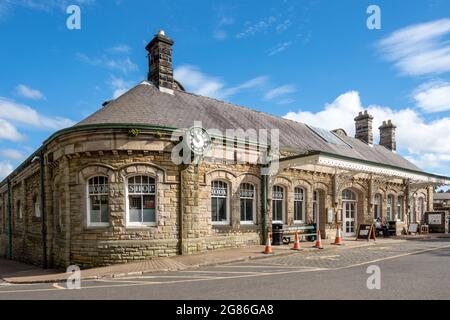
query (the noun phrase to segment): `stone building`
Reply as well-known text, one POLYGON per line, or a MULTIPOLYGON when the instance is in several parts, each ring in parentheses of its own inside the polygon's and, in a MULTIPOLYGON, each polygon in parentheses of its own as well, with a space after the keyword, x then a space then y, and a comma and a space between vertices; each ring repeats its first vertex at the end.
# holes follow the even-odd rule
POLYGON ((372 116, 365 112, 355 117, 356 137, 350 137, 341 128, 332 132, 213 99, 185 92, 182 85, 173 78, 172 57, 173 41, 160 31, 146 48, 149 53, 149 67, 148 78, 118 98, 105 104, 95 113, 74 126, 55 133, 33 154, 0 184, 0 255, 46 267, 62 267, 73 264, 88 267, 148 259, 153 257, 196 253, 228 247, 236 247, 263 243, 266 233, 276 221, 289 225, 318 223, 323 237, 334 237, 337 225, 342 226, 345 235, 353 236, 359 223, 373 222, 374 217, 397 222, 399 233, 410 221, 421 221, 424 211, 432 209, 434 185, 450 183, 449 178, 426 173, 396 153, 395 127, 389 120, 380 127, 380 145, 373 142, 372 116))

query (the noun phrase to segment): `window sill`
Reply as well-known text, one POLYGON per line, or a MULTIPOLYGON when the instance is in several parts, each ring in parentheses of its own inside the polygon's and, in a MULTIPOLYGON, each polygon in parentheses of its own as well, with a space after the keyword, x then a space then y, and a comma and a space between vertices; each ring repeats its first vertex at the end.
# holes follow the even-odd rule
POLYGON ((109 222, 108 224, 90 224, 86 226, 86 229, 92 230, 93 229, 105 229, 110 227, 110 226, 109 222))
POLYGON ((157 228, 157 224, 155 223, 153 224, 147 224, 131 225, 126 225, 126 229, 146 229, 157 228))
POLYGON ((255 222, 253 221, 241 221, 240 224, 244 226, 251 226, 255 225, 255 222))

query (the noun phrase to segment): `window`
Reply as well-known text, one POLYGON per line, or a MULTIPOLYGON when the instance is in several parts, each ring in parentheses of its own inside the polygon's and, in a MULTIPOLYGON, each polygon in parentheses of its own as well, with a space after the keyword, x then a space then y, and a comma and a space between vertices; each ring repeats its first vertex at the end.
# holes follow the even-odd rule
POLYGON ((342 200, 347 201, 356 201, 356 194, 350 190, 349 189, 345 189, 342 193, 342 200))
POLYGON ((298 187, 294 189, 294 223, 302 223, 304 222, 305 204, 305 192, 303 188, 298 187))
POLYGON ((156 187, 154 178, 146 176, 133 176, 128 179, 127 193, 128 195, 128 206, 127 223, 131 226, 156 226, 156 187))
POLYGON ((249 224, 254 223, 255 200, 255 189, 253 185, 247 183, 243 183, 240 187, 240 214, 241 224, 249 224))
POLYGON ((279 186, 275 186, 273 187, 272 200, 272 208, 273 214, 272 218, 273 222, 278 222, 282 223, 283 221, 284 201, 284 191, 283 187, 279 186))
POLYGON ((211 185, 211 204, 212 224, 229 224, 228 215, 228 183, 221 181, 213 181, 211 185))
POLYGON ((319 211, 319 193, 318 191, 314 191, 313 194, 313 222, 317 224, 318 223, 319 211))
POLYGON ((380 218, 381 218, 381 196, 380 194, 376 194, 374 197, 374 215, 375 219, 380 218))
POLYGON ((421 197, 419 198, 418 199, 418 213, 417 220, 418 222, 422 222, 423 217, 425 209, 424 200, 424 199, 425 198, 421 197))
POLYGON ((98 176, 89 179, 88 188, 88 226, 104 226, 109 225, 109 210, 108 195, 109 191, 108 184, 108 177, 98 176))
POLYGON ((40 218, 41 216, 41 211, 39 197, 38 195, 35 195, 33 198, 34 215, 36 218, 40 218))
POLYGON ((398 213, 397 220, 402 221, 404 221, 404 198, 403 196, 399 196, 398 198, 398 202, 397 206, 398 210, 397 215, 398 213))
POLYGON ((22 209, 21 202, 19 199, 16 203, 16 210, 18 219, 22 219, 23 217, 23 213, 22 209))
POLYGON ((390 194, 387 198, 387 219, 388 221, 392 221, 394 217, 393 218, 393 213, 394 197, 391 195, 390 194))

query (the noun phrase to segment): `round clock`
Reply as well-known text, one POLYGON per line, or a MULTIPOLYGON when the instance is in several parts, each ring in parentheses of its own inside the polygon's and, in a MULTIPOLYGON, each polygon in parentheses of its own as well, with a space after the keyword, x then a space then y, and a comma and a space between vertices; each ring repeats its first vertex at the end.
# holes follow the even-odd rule
POLYGON ((209 150, 211 146, 211 140, 209 135, 206 130, 200 127, 193 127, 186 131, 186 141, 188 146, 193 153, 200 155, 205 155, 209 150))

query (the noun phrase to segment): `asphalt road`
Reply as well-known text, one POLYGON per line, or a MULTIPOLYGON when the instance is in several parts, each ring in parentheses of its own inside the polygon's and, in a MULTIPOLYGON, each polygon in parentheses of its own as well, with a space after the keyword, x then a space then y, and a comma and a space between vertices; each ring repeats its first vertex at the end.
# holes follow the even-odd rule
POLYGON ((68 290, 65 284, 0 285, 0 299, 174 299, 256 300, 305 299, 390 299, 450 299, 450 239, 414 240, 393 244, 382 244, 361 248, 328 250, 297 254, 281 257, 274 257, 242 263, 236 263, 193 270, 152 274, 136 277, 100 280, 82 281, 80 290, 68 290), (377 265, 380 269, 381 288, 369 290, 367 286, 367 279, 372 275, 367 273, 367 267, 377 265))

